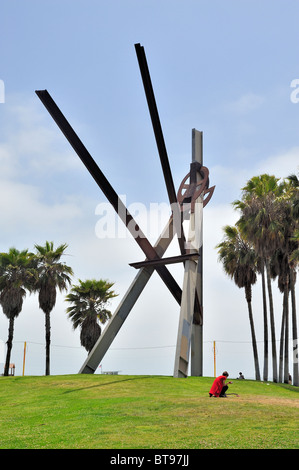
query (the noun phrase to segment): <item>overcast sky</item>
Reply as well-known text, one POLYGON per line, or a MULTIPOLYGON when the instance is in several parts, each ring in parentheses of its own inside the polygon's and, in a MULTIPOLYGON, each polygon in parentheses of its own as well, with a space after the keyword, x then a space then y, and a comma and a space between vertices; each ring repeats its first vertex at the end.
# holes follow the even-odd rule
MULTIPOLYGON (((6 251, 11 247, 33 249, 35 243, 43 244, 46 240, 69 244, 65 261, 74 268, 74 279, 103 278, 115 283, 114 289, 119 295, 110 306, 113 312, 137 273, 128 263, 144 260, 144 256, 134 239, 128 236, 115 217, 116 235, 101 239, 96 229, 106 199, 35 94, 35 90, 47 89, 117 192, 132 210, 143 208, 138 216, 143 230, 153 244, 160 230, 152 223, 151 212, 156 204, 167 204, 168 199, 137 61, 134 44, 141 43, 145 49, 176 189, 189 171, 192 127, 203 132, 203 159, 210 172, 210 183, 216 187, 213 197, 204 210, 204 375, 213 375, 213 340, 217 346, 217 374, 227 369, 233 378, 241 369, 247 377, 254 377, 249 321, 244 294, 225 275, 217 259, 216 244, 222 240, 222 227, 238 220, 230 202, 241 197, 241 189, 252 176, 267 172, 281 178, 298 172, 299 157, 299 78, 298 28, 299 2, 294 0, 204 0, 12 0, 1 3, 0 58, 0 150, 1 224, 0 251, 6 251)), ((123 374, 159 374, 172 375, 179 315, 179 307, 159 277, 154 274, 102 362, 103 370, 119 370, 123 374)), ((28 342, 25 374, 44 375, 44 313, 39 310, 36 296, 28 296, 16 321, 12 357, 18 375, 22 373, 24 341, 28 342)), ((52 352, 51 373, 77 373, 86 357, 86 351, 80 347, 79 332, 74 332, 65 312, 66 304, 61 295, 51 315, 52 352)), ((258 283, 254 288, 253 311, 260 351, 260 367, 262 372, 262 324, 261 287, 258 283)), ((279 339, 282 300, 274 284, 277 335, 279 339)), ((7 317, 0 313, 0 340, 7 341, 7 317)), ((183 277, 182 265, 170 268, 180 284, 183 277)), ((179 254, 178 243, 174 240, 166 255, 179 254)))

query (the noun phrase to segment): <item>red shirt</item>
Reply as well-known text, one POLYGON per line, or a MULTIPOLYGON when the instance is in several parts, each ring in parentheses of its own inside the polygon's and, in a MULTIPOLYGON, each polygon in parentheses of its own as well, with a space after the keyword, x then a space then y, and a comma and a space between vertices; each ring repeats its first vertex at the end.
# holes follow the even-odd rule
POLYGON ((225 383, 225 381, 227 377, 222 375, 215 379, 213 383, 209 393, 210 393, 218 398, 220 394, 225 383))

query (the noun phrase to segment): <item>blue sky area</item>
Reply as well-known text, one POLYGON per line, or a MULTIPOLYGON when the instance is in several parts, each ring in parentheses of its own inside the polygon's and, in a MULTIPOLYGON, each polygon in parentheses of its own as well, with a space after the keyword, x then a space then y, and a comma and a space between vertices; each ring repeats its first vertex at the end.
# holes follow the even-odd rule
MULTIPOLYGON (((191 159, 191 132, 193 128, 203 131, 203 159, 210 172, 210 181, 216 188, 212 199, 204 211, 204 375, 213 375, 212 340, 217 344, 217 373, 227 368, 233 378, 242 370, 246 376, 254 378, 249 322, 244 294, 225 275, 217 259, 216 244, 222 240, 222 226, 236 222, 237 216, 230 203, 241 196, 241 189, 252 176, 267 172, 282 178, 299 171, 299 84, 292 88, 291 83, 299 77, 298 25, 299 2, 294 0, 230 0, 226 1, 180 0, 43 0, 1 1, 0 60, 0 79, 4 87, 0 108, 0 153, 1 223, 0 252, 12 247, 33 249, 35 243, 42 244, 47 240, 69 244, 66 260, 74 269, 74 279, 105 278, 114 282, 119 296, 110 307, 113 312, 137 273, 127 263, 143 260, 143 254, 133 239, 116 230, 118 237, 100 238, 95 231, 100 209, 106 200, 35 94, 35 90, 47 89, 78 134, 118 194, 123 195, 131 210, 142 205, 146 212, 135 214, 146 234, 154 242, 159 232, 150 221, 152 204, 166 204, 168 200, 134 47, 139 42, 145 49, 176 189, 188 172, 191 159)), ((172 374, 179 314, 178 306, 158 277, 153 276, 103 361, 103 370, 120 370, 124 374, 172 374)), ((16 374, 22 374, 24 341, 28 344, 26 374, 44 374, 44 318, 33 295, 25 299, 24 308, 15 324, 15 342, 12 359, 16 364, 16 374)), ((52 318, 52 373, 77 373, 87 354, 66 316, 63 296, 59 296, 52 318)), ((254 315, 262 369, 262 343, 263 337, 260 284, 254 287, 254 315)), ((279 337, 282 300, 274 285, 277 337, 279 337)), ((6 342, 8 323, 6 317, 0 314, 0 339, 6 342)), ((178 282, 182 282, 182 266, 172 268, 178 282)), ((168 254, 178 254, 178 243, 174 241, 168 254)))

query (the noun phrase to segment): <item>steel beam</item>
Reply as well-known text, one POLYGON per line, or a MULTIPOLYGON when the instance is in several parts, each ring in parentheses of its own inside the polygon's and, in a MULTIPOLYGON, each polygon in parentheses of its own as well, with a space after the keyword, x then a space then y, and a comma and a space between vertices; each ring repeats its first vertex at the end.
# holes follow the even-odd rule
MULTIPOLYGON (((191 343, 191 376, 203 376, 203 236, 200 241, 199 254, 200 254, 197 265, 196 294, 192 326, 191 343)), ((192 162, 203 165, 203 133, 192 128, 192 162)), ((203 212, 202 210, 201 219, 201 232, 203 235, 203 212)), ((200 178, 199 174, 197 173, 197 183, 200 178)), ((203 207, 206 205, 202 195, 203 203, 203 207)), ((213 194, 214 189, 212 191, 213 194)))
POLYGON ((146 260, 141 262, 131 263, 128 264, 136 269, 139 269, 143 267, 152 266, 156 266, 170 264, 174 264, 182 262, 184 262, 191 259, 193 260, 197 260, 199 256, 199 253, 191 253, 183 255, 182 255, 164 258, 155 259, 151 260, 146 260))
MULTIPOLYGON (((71 145, 113 207, 125 224, 148 259, 155 259, 159 257, 156 251, 147 239, 109 182, 92 157, 54 101, 47 90, 39 90, 35 92, 39 98, 71 145)), ((171 274, 164 265, 156 268, 157 272, 180 305, 182 293, 181 289, 171 274)))
POLYGON ((145 92, 150 114, 159 154, 166 185, 170 203, 177 203, 176 193, 173 181, 169 162, 161 125, 157 107, 149 71, 144 48, 139 44, 135 44, 135 48, 137 56, 145 92))
POLYGON ((181 254, 185 254, 185 239, 180 208, 177 201, 177 197, 173 180, 165 143, 158 111, 151 80, 144 48, 138 42, 135 47, 136 52, 143 83, 144 88, 149 110, 155 137, 166 186, 170 204, 174 213, 174 221, 177 226, 177 230, 178 238, 181 254))
MULTIPOLYGON (((118 307, 98 340, 82 366, 79 373, 94 373, 101 362, 107 351, 121 328, 146 285, 155 269, 154 266, 148 266, 140 269, 134 279, 118 307)), ((161 258, 173 239, 174 234, 173 217, 171 217, 162 233, 156 243, 155 248, 161 258)))
MULTIPOLYGON (((188 373, 190 351, 191 353, 191 375, 202 375, 202 225, 203 203, 203 194, 193 201, 195 211, 191 211, 190 220, 188 242, 188 248, 192 253, 192 250, 199 254, 197 262, 191 259, 185 263, 185 267, 179 325, 175 358, 174 373, 174 377, 187 377, 188 373)), ((193 129, 192 132, 192 163, 197 162, 202 164, 202 133, 193 129)), ((190 186, 196 184, 196 179, 201 178, 195 170, 190 172, 190 186)))

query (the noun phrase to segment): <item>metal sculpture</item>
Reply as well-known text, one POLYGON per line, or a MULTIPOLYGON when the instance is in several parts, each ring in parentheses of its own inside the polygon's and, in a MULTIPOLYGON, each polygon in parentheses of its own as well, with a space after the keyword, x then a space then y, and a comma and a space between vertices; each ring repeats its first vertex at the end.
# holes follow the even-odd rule
POLYGON ((135 44, 136 52, 163 172, 172 213, 170 218, 155 245, 152 246, 84 145, 66 119, 46 89, 36 91, 36 93, 54 120, 128 229, 146 256, 145 261, 129 264, 139 271, 102 334, 79 371, 79 373, 94 373, 146 285, 155 269, 181 307, 174 370, 174 377, 186 377, 188 373, 189 356, 191 346, 191 375, 202 376, 202 326, 203 322, 202 307, 202 210, 213 194, 214 187, 209 188, 209 173, 207 168, 202 166, 202 133, 192 129, 192 160, 190 171, 183 180, 176 195, 158 112, 144 50, 140 44, 135 44), (183 261, 185 270, 182 290, 165 265, 183 261), (162 257, 176 234, 178 239, 181 255, 168 258, 162 257), (183 221, 190 219, 188 239, 184 236, 183 221))

